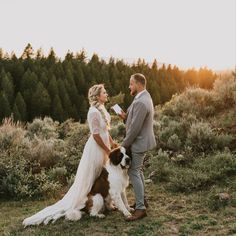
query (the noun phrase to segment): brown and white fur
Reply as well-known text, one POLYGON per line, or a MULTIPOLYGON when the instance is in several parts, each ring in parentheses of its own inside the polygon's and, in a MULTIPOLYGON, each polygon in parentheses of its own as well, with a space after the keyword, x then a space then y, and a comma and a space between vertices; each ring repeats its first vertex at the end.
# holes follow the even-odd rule
MULTIPOLYGON (((127 155, 124 147, 118 147, 110 153, 108 162, 102 170, 100 176, 96 179, 90 192, 87 199, 85 208, 82 210, 90 214, 90 216, 95 216, 101 218, 106 217, 103 213, 105 208, 110 209, 118 208, 125 216, 129 216, 132 214, 129 212, 134 210, 129 207, 126 195, 126 189, 129 184, 128 169, 131 163, 131 158, 127 155)), ((77 216, 79 217, 67 216, 70 220, 77 220, 81 218, 81 214, 77 216)))

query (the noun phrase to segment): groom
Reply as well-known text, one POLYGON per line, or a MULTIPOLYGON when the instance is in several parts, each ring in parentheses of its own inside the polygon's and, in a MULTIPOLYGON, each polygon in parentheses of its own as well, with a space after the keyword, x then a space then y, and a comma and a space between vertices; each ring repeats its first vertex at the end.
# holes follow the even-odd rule
POLYGON ((130 78, 130 83, 129 87, 131 96, 135 96, 133 101, 127 110, 127 113, 122 112, 121 117, 125 122, 126 126, 126 135, 123 141, 122 146, 127 149, 131 148, 132 156, 132 163, 128 173, 135 192, 135 200, 136 200, 134 213, 129 217, 125 219, 128 221, 132 221, 140 219, 148 215, 146 213, 146 208, 147 204, 144 198, 144 178, 142 170, 145 153, 147 151, 154 148, 156 144, 153 128, 153 121, 154 111, 152 99, 149 93, 146 89, 146 79, 144 75, 139 73, 135 73, 130 78))

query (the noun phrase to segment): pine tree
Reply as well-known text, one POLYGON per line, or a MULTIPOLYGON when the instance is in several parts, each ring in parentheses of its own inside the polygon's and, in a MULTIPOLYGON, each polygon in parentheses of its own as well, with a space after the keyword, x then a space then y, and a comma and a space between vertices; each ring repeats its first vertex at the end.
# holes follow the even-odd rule
POLYGON ((65 61, 69 61, 73 60, 74 56, 72 52, 71 53, 69 49, 65 57, 65 61))
POLYGON ((14 98, 14 88, 12 79, 10 74, 8 73, 4 75, 1 80, 0 89, 3 91, 6 96, 8 101, 9 101, 10 105, 12 105, 14 98))
POLYGON ((23 76, 20 87, 20 91, 26 104, 28 116, 29 121, 30 119, 31 121, 34 115, 32 113, 33 111, 32 98, 36 91, 38 80, 37 75, 33 72, 32 74, 30 70, 27 70, 23 76))
POLYGON ((53 48, 51 48, 48 56, 46 59, 46 64, 48 68, 52 67, 54 64, 55 66, 55 64, 57 60, 57 58, 53 48))
POLYGON ((18 108, 16 104, 14 104, 13 109, 13 113, 14 121, 22 121, 22 117, 21 116, 18 108))
MULTIPOLYGON (((16 107, 15 110, 16 108, 18 113, 19 111, 20 118, 19 120, 23 121, 27 121, 27 108, 24 100, 20 92, 18 92, 16 97, 14 107, 16 107)), ((14 108, 13 111, 14 115, 15 114, 14 112, 14 108)))
POLYGON ((151 68, 153 71, 157 71, 158 69, 158 67, 157 60, 155 59, 152 64, 151 68))
POLYGON ((32 109, 31 117, 32 119, 39 116, 42 117, 49 115, 49 113, 51 101, 50 97, 47 91, 41 82, 39 82, 37 86, 37 88, 35 92, 32 96, 31 111, 32 109))
POLYGON ((217 76, 210 70, 209 70, 206 68, 200 68, 198 72, 198 81, 199 79, 198 83, 201 88, 208 89, 212 89, 213 85, 214 82, 217 76))
POLYGON ((23 65, 21 61, 20 63, 20 60, 16 59, 12 64, 11 75, 12 76, 14 85, 15 91, 19 91, 20 87, 21 80, 24 74, 25 70, 23 65))
POLYGON ((11 110, 9 102, 7 99, 7 97, 4 93, 4 92, 1 91, 0 94, 0 123, 5 117, 9 117, 11 114, 11 110))
POLYGON ((78 93, 81 94, 85 95, 88 89, 86 83, 85 84, 85 79, 83 71, 80 65, 77 65, 75 74, 74 75, 74 79, 77 89, 78 93))
POLYGON ((86 53, 84 49, 83 49, 78 53, 76 53, 75 58, 77 61, 81 62, 85 62, 86 57, 87 59, 86 53))
POLYGON ((70 118, 74 119, 76 121, 80 121, 80 116, 79 116, 77 107, 74 105, 72 105, 70 118))
POLYGON ((60 99, 58 95, 57 95, 53 98, 52 107, 52 113, 51 115, 53 119, 58 121, 60 122, 64 121, 64 116, 63 107, 62 107, 60 99))
POLYGON ((34 54, 33 48, 32 47, 30 43, 28 43, 23 52, 21 58, 24 59, 28 59, 33 58, 34 54))
POLYGON ((44 49, 40 48, 36 51, 36 60, 40 60, 39 61, 43 59, 44 57, 43 50, 44 49))
POLYGON ((80 105, 79 96, 76 85, 75 84, 72 73, 70 72, 72 71, 67 71, 67 80, 65 82, 66 89, 70 98, 71 101, 74 106, 75 104, 75 107, 79 108, 80 105))
POLYGON ((65 120, 69 118, 69 116, 70 118, 73 112, 72 111, 72 105, 68 94, 66 90, 65 85, 63 80, 59 79, 57 85, 58 83, 58 87, 59 95, 63 108, 64 114, 64 118, 65 120))
POLYGON ((45 86, 43 87, 47 87, 49 83, 49 79, 47 73, 48 72, 44 69, 43 69, 39 77, 39 81, 43 83, 42 84, 45 86))
POLYGON ((79 108, 79 115, 78 113, 80 121, 82 123, 83 123, 85 122, 87 117, 88 103, 85 98, 86 97, 82 96, 80 98, 80 102, 81 104, 79 108))
POLYGON ((57 85, 56 77, 54 76, 50 79, 49 84, 47 90, 51 98, 52 99, 58 95, 59 93, 57 85))

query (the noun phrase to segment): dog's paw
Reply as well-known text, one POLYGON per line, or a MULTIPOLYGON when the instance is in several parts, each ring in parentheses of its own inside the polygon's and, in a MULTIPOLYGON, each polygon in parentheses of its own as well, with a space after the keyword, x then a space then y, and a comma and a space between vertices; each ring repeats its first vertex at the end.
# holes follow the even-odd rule
POLYGON ((103 214, 98 214, 97 217, 100 218, 105 218, 105 215, 103 214))
POLYGON ((123 213, 125 217, 128 217, 132 215, 128 210, 127 212, 125 212, 123 213))
POLYGON ((112 211, 116 211, 117 209, 118 208, 114 205, 109 205, 111 206, 107 206, 107 210, 112 211))
POLYGON ((97 214, 90 214, 90 216, 100 218, 105 218, 105 215, 104 214, 100 214, 96 213, 97 214))
POLYGON ((115 206, 114 205, 111 209, 111 211, 117 211, 119 209, 115 206))

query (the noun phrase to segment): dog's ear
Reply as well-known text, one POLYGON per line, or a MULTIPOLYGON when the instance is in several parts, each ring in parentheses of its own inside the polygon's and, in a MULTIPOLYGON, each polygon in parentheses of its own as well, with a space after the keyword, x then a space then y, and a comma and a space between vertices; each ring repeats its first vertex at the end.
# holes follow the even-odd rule
POLYGON ((122 155, 121 151, 119 147, 114 149, 113 149, 110 154, 109 157, 110 161, 113 165, 117 165, 120 164, 120 163, 122 159, 122 157, 123 153, 122 155))

